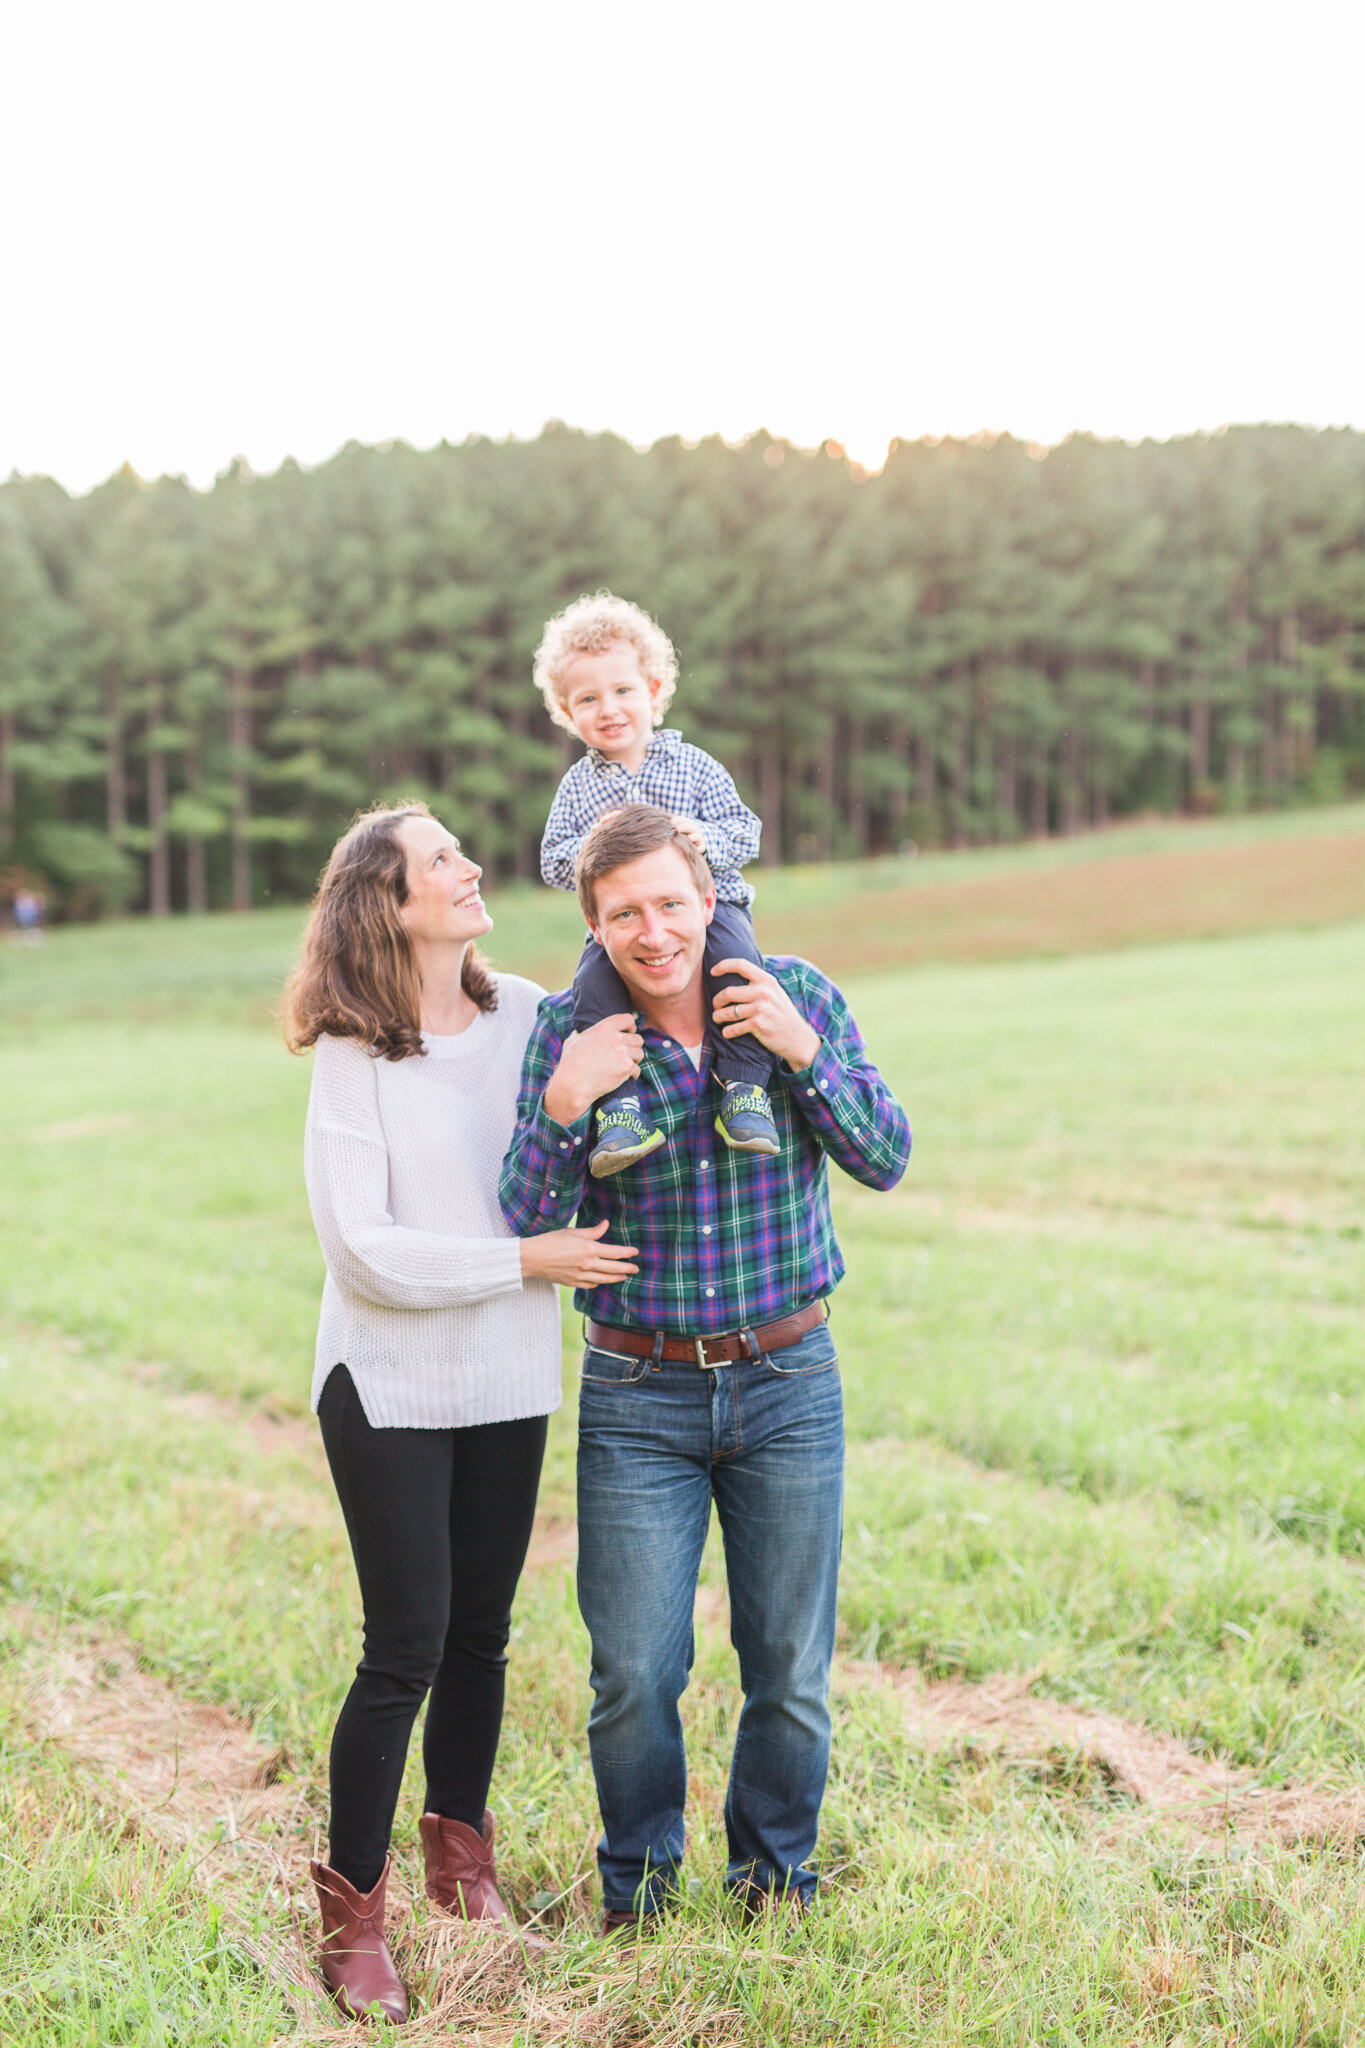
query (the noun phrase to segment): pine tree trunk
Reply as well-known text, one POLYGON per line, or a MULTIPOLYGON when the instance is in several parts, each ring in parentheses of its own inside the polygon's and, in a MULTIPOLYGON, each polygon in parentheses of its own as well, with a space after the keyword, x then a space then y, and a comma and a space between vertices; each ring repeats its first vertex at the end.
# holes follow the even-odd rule
POLYGON ((154 917, 166 917, 170 910, 170 882, 169 849, 165 827, 167 804, 166 756, 158 749, 148 754, 147 769, 147 805, 148 825, 152 838, 149 860, 149 912, 154 917))
MULTIPOLYGON (((203 914, 207 908, 206 852, 204 839, 198 834, 187 836, 185 854, 186 906, 188 913, 203 914)), ((192 751, 185 757, 186 786, 191 795, 198 795, 200 788, 200 771, 197 753, 192 751)))
POLYGON ((937 792, 937 758, 933 735, 927 728, 922 728, 915 734, 917 791, 920 802, 927 807, 934 804, 937 792))
POLYGON ((510 770, 511 795, 509 824, 512 840, 512 865, 515 878, 525 881, 532 881, 538 878, 538 841, 521 823, 521 797, 525 784, 523 750, 528 731, 528 715, 525 707, 518 703, 509 708, 508 721, 514 737, 510 770))
POLYGON ((1138 678, 1139 692, 1144 722, 1150 726, 1155 723, 1157 676, 1156 662, 1150 658, 1144 658, 1139 665, 1138 678))
POLYGON ((1272 688, 1268 688, 1263 693, 1259 776, 1262 792, 1269 792, 1279 781, 1278 771, 1280 748, 1279 719, 1280 706, 1279 693, 1272 688))
POLYGON ((854 857, 865 858, 868 852, 868 811, 861 758, 864 741, 863 723, 860 719, 850 718, 847 732, 847 750, 844 761, 847 797, 846 811, 852 842, 854 857))
POLYGON ((207 908, 207 888, 205 843, 201 836, 191 836, 186 843, 186 907, 191 914, 203 914, 207 908))
POLYGON ((1196 673, 1189 711, 1190 735, 1190 794, 1193 807, 1199 808, 1208 786, 1210 749, 1210 708, 1206 676, 1196 673))
POLYGON ((250 813, 249 753, 251 741, 250 698, 251 677, 247 671, 235 667, 229 674, 229 748, 232 762, 231 779, 233 798, 231 841, 232 850, 231 899, 233 911, 247 911, 251 903, 250 845, 248 830, 250 813))
POLYGON ((12 709, 0 713, 0 846, 8 845, 13 837, 16 788, 12 757, 16 721, 12 709))
POLYGON ((893 850, 898 848, 905 835, 905 825, 909 800, 909 784, 911 769, 909 749, 909 736, 903 723, 896 721, 892 728, 890 738, 890 749, 897 763, 898 771, 890 788, 887 810, 890 844, 893 850))
MULTIPOLYGON (((1301 772, 1311 766, 1313 729, 1311 717, 1305 720, 1299 716, 1300 701, 1296 685, 1287 700, 1294 714, 1284 721, 1284 746, 1282 758, 1282 780, 1291 787, 1301 772)), ((1292 609, 1279 620, 1279 660, 1282 667, 1290 671, 1297 671, 1299 638, 1297 613, 1292 609)))
POLYGON ((997 761, 996 788, 996 802, 998 817, 997 830, 1007 822, 1012 837, 1018 826, 1018 795, 1017 746, 1011 737, 1001 743, 997 761))
POLYGON ((1097 770, 1092 774, 1090 805, 1090 821, 1093 829, 1100 830, 1108 826, 1110 815, 1110 794, 1107 779, 1102 771, 1097 770))
MULTIPOLYGON (((1249 614, 1247 585, 1245 575, 1238 575, 1229 605, 1230 663, 1234 678, 1233 711, 1235 716, 1246 715, 1246 677, 1249 664, 1249 650, 1245 632, 1249 614)), ((1230 792, 1244 793, 1246 780, 1246 755, 1243 740, 1239 737, 1229 743, 1226 772, 1226 781, 1230 792)))
POLYGON ((817 859, 828 860, 832 857, 836 814, 836 760, 838 749, 838 721, 831 720, 824 735, 823 743, 820 747, 816 770, 816 786, 820 801, 820 819, 817 837, 817 859))
POLYGON ((1059 826, 1062 837, 1073 836, 1080 826, 1080 781, 1081 759, 1080 735, 1074 726, 1064 731, 1062 738, 1060 808, 1059 826))
POLYGON ((1036 757, 1030 776, 1029 803, 1029 835, 1037 840, 1047 838, 1049 829, 1048 784, 1048 769, 1046 753, 1042 753, 1036 757))
POLYGON ((952 677, 954 698, 951 796, 953 813, 951 831, 951 845, 959 849, 967 843, 968 777, 971 737, 969 711, 964 701, 967 679, 967 664, 960 660, 953 666, 952 677))
POLYGON ((105 673, 105 701, 108 730, 106 749, 106 820, 108 837, 116 846, 122 843, 127 822, 127 789, 123 747, 122 715, 117 670, 110 664, 105 673))
POLYGON ((782 764, 778 732, 773 726, 762 736, 759 765, 760 812, 762 821, 761 864, 766 866, 780 865, 782 854, 782 764))

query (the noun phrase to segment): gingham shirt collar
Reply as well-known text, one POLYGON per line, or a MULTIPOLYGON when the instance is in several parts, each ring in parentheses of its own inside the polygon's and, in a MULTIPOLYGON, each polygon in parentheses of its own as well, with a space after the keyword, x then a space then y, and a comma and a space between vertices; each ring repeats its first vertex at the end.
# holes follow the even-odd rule
MULTIPOLYGON (((645 760, 663 753, 676 751, 682 744, 681 729, 662 728, 652 734, 637 774, 642 773, 645 760)), ((621 763, 610 761, 595 747, 587 747, 584 758, 599 772, 607 772, 614 768, 620 768, 623 773, 631 773, 621 763)))

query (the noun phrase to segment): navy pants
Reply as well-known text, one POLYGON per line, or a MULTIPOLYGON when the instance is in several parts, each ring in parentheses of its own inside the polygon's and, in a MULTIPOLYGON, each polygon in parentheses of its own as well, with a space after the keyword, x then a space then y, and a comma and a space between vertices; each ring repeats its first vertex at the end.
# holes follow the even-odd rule
MULTIPOLYGON (((712 1073, 720 1080, 771 1089, 778 1058, 749 1033, 726 1040, 709 1017, 716 993, 730 989, 743 990, 747 985, 742 975, 714 976, 710 971, 717 961, 739 957, 763 966, 750 912, 742 905, 717 901, 706 942, 704 976, 712 1073)), ((605 1018, 634 1011, 634 1001, 601 945, 589 935, 580 958, 573 982, 575 1029, 583 1031, 605 1018)), ((598 1108, 627 1096, 636 1101, 635 1083, 629 1082, 599 1104, 598 1108)))

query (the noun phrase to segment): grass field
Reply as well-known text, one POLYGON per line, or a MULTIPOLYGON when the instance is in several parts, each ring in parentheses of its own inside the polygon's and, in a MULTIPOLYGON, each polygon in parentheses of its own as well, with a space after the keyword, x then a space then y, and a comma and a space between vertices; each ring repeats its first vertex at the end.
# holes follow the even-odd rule
MULTIPOLYGON (((549 1963, 522 1983, 445 1956, 417 1901, 402 1940, 416 1987, 445 2002, 410 2037, 536 2043, 1343 2043, 1365 2038, 1360 1862, 1365 1706, 1365 1376, 1360 1313, 1365 1207, 1365 923, 1347 921, 1362 814, 1114 834, 1095 844, 762 877, 773 939, 824 916, 851 960, 922 901, 956 891, 940 963, 844 976, 873 1050, 912 1112, 917 1154, 901 1191, 877 1198, 841 1181, 835 1202, 851 1275, 835 1307, 851 1433, 835 1760, 824 1824, 825 1905, 800 1935, 746 1937, 719 1909, 720 1804, 737 1697, 718 1558, 708 1555, 689 1721, 694 1895, 666 1939, 623 1958, 593 1937, 584 1637, 572 1601, 572 1338, 534 1559, 520 1599, 507 1735, 495 1791, 511 1891, 555 1933, 549 1963), (1142 946, 1115 904, 1169 902, 1169 861, 1223 863, 1210 939, 1142 946), (1031 894, 1001 958, 999 884, 1031 894), (1331 901, 1307 847, 1330 848, 1331 901)), ((305 1403, 320 1268, 298 1174, 307 1067, 282 1053, 264 1023, 298 920, 287 913, 68 932, 0 960, 0 1567, 6 1576, 0 2038, 56 2044, 324 2040, 328 2016, 303 1994, 289 1900, 325 1809, 325 1742, 356 1651, 351 1567, 305 1403)), ((498 905, 497 957, 548 972, 574 944, 563 903, 527 892, 498 905)), ((407 1799, 396 1849, 415 1872, 415 1809, 407 1799)))

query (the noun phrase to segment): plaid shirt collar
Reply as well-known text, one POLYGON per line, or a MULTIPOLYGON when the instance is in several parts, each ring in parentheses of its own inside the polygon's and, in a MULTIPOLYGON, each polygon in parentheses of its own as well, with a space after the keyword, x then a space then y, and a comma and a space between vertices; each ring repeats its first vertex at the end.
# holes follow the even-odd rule
MULTIPOLYGON (((682 745, 682 735, 680 729, 663 728, 653 733, 648 744, 638 773, 642 772, 644 763, 648 758, 677 750, 682 745)), ((608 759, 595 747, 587 747, 585 758, 598 772, 606 773, 619 768, 624 772, 623 764, 608 759)))

